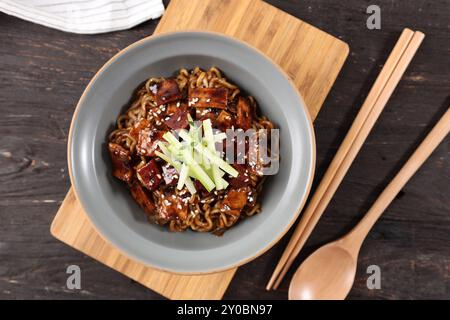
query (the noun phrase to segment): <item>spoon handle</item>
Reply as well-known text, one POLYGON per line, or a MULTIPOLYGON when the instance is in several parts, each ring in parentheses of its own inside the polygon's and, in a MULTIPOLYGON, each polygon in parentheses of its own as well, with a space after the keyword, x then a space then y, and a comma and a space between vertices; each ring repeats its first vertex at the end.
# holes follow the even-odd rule
POLYGON ((358 225, 343 239, 354 251, 353 252, 358 253, 360 247, 365 238, 373 226, 385 210, 409 180, 427 159, 434 150, 450 131, 450 107, 445 113, 409 159, 395 177, 388 185, 381 194, 358 225))

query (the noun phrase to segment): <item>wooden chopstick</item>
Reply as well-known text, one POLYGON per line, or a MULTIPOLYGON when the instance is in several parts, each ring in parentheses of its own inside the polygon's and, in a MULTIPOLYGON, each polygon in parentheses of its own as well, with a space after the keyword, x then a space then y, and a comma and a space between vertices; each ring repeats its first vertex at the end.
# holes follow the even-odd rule
POLYGON ((347 239, 352 239, 360 244, 362 242, 354 239, 364 239, 379 218, 401 190, 410 179, 429 157, 447 135, 450 131, 450 107, 444 114, 432 129, 396 175, 390 182, 373 204, 360 223, 351 232, 353 236, 348 236, 347 239))
POLYGON ((383 90, 351 147, 345 158, 339 167, 333 179, 311 218, 307 223, 307 225, 300 237, 292 253, 289 257, 273 287, 277 288, 311 233, 330 201, 351 165, 371 130, 402 76, 424 38, 424 34, 420 32, 415 32, 407 48, 383 90))
POLYGON ((268 284, 266 290, 277 288, 284 276, 306 241, 335 192, 378 117, 420 44, 424 36, 422 33, 405 29, 399 39, 381 72, 369 93, 348 133, 331 163, 320 184, 304 213, 268 284))
POLYGON ((353 123, 331 163, 326 172, 317 189, 304 212, 300 221, 294 232, 294 233, 273 273, 271 278, 268 283, 266 289, 271 290, 276 280, 295 248, 310 218, 314 215, 318 205, 328 188, 335 175, 337 170, 344 159, 357 135, 364 123, 370 112, 398 62, 406 49, 414 33, 411 29, 404 29, 400 37, 370 91, 353 123))

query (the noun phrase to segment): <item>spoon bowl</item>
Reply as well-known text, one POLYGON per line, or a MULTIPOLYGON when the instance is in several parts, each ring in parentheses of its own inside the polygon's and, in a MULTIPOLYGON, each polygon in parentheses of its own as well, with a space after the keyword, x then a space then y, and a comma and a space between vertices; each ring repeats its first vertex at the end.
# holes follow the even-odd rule
POLYGON ((361 221, 344 237, 321 247, 305 260, 297 270, 291 282, 289 290, 289 299, 308 300, 314 299, 319 300, 345 299, 353 284, 356 272, 359 251, 364 240, 373 226, 388 206, 394 199, 407 182, 421 166, 450 131, 450 107, 395 177, 384 190, 361 221))
POLYGON ((342 241, 339 240, 323 246, 317 250, 305 260, 297 270, 291 282, 289 290, 289 300, 340 300, 346 297, 353 285, 355 277, 357 265, 357 256, 344 247, 342 241))

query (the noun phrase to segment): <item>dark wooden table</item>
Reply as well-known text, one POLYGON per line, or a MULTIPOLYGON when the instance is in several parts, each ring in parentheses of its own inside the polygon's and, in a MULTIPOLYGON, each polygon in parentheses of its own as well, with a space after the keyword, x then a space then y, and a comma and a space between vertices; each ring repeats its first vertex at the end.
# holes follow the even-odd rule
MULTIPOLYGON (((162 297, 52 238, 49 232, 49 226, 70 185, 66 161, 66 144, 71 117, 78 99, 92 76, 110 57, 129 44, 151 34, 159 21, 148 22, 130 30, 100 35, 79 35, 64 33, 0 14, 0 299, 53 299, 57 298, 80 299, 108 298, 119 299, 158 299, 162 297), (79 265, 82 271, 82 290, 66 289, 66 266, 79 265)), ((299 263, 318 246, 343 234, 360 218, 418 143, 450 104, 450 13, 448 0, 424 1, 377 0, 382 12, 382 29, 371 31, 366 28, 366 8, 372 1, 293 0, 268 2, 344 40, 350 45, 351 53, 316 122, 318 160, 315 182, 319 181, 403 27, 408 27, 423 31, 427 37, 377 124, 295 265, 299 263)), ((449 141, 448 137, 399 195, 370 234, 362 249, 356 283, 348 298, 403 299, 450 298, 450 190, 449 141), (381 290, 369 290, 366 285, 368 265, 378 265, 381 269, 381 290)), ((226 294, 225 299, 286 299, 288 285, 286 280, 279 291, 268 292, 263 288, 288 239, 289 234, 277 246, 261 257, 240 268, 226 294)))

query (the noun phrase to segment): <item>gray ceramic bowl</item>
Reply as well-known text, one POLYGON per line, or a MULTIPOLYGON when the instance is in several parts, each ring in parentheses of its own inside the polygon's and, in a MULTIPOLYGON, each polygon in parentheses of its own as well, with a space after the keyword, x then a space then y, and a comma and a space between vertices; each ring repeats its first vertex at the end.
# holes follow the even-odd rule
POLYGON ((105 239, 126 255, 152 267, 178 273, 208 273, 228 269, 252 260, 276 243, 296 219, 304 203, 312 183, 315 161, 315 145, 313 129, 307 110, 298 92, 282 70, 261 53, 242 42, 219 34, 199 32, 179 32, 144 39, 128 47, 116 55, 95 75, 79 101, 72 123, 69 140, 69 165, 72 182, 79 200, 95 227, 105 239), (280 171, 266 182, 262 197, 262 212, 240 223, 219 237, 209 234, 190 232, 172 233, 161 227, 149 224, 144 213, 133 200, 124 185, 112 177, 109 157, 105 145, 108 134, 113 128, 117 117, 127 105, 134 91, 143 81, 152 76, 169 76, 182 67, 192 68, 196 66, 206 68, 217 66, 234 82, 256 98, 263 114, 267 115, 280 129, 281 158, 280 171))

